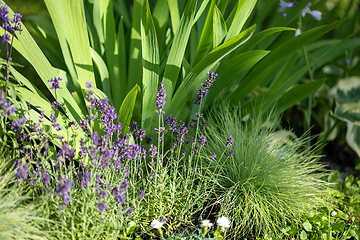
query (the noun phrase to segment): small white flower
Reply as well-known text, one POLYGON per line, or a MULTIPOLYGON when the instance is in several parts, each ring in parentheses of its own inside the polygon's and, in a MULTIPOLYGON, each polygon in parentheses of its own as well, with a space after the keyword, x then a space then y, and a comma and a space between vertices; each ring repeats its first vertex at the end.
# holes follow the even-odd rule
POLYGON ((332 218, 333 217, 337 214, 334 210, 332 213, 331 213, 332 218))
POLYGON ((211 220, 203 220, 201 226, 202 227, 211 227, 214 225, 209 221, 211 220))
POLYGON ((217 224, 221 227, 228 228, 230 227, 230 223, 231 223, 227 217, 223 216, 219 218, 218 218, 216 222, 217 222, 217 224))
POLYGON ((301 34, 301 29, 299 27, 295 32, 295 36, 297 36, 301 34))
POLYGON ((164 224, 166 222, 160 222, 160 220, 156 219, 154 219, 151 223, 151 227, 152 227, 156 229, 157 229, 161 228, 164 224))

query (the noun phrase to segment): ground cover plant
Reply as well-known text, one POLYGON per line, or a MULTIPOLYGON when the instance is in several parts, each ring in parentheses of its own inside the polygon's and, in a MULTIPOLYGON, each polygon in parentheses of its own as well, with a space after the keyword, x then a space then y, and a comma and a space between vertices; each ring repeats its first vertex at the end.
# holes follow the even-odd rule
MULTIPOLYGON (((12 224, 2 233, 11 235, 23 226, 31 226, 23 238, 86 239, 242 239, 305 239, 358 238, 359 229, 357 184, 353 177, 346 178, 345 185, 336 182, 336 172, 326 181, 323 166, 316 161, 323 145, 311 145, 311 118, 319 117, 313 111, 316 92, 327 81, 323 76, 314 74, 316 69, 339 60, 338 56, 358 45, 356 15, 349 15, 355 31, 345 31, 333 41, 313 41, 343 25, 345 20, 326 21, 321 6, 325 1, 267 2, 266 7, 257 0, 152 1, 137 0, 130 4, 123 0, 93 1, 45 1, 51 20, 36 16, 30 17, 24 26, 21 14, 15 13, 3 2, 1 6, 2 46, 6 55, 2 63, 4 70, 0 95, 1 117, 1 141, 7 157, 3 160, 10 175, 2 174, 0 179, 17 178, 5 191, 17 189, 20 195, 1 195, 3 199, 14 198, 15 207, 29 213, 17 230, 12 224), (304 126, 307 136, 298 138, 273 118, 301 100, 304 105, 304 126), (12 60, 12 54, 16 49, 32 65, 39 77, 28 78, 12 60), (275 14, 269 21, 265 18, 272 8, 275 14), (31 211, 34 205, 43 211, 31 211)), ((348 123, 348 130, 357 125, 356 114, 348 114, 347 110, 356 109, 358 98, 351 98, 351 93, 358 90, 348 91, 343 82, 334 87, 333 94, 337 102, 334 116, 348 123)), ((334 128, 332 122, 318 141, 325 143, 334 128)), ((355 151, 357 142, 353 133, 347 142, 355 151)), ((355 1, 348 1, 348 9, 354 6, 355 1)))

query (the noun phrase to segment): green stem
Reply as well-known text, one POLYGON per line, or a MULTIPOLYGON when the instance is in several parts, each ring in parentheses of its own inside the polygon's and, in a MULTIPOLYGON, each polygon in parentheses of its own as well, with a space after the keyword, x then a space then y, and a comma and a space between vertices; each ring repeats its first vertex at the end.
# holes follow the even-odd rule
MULTIPOLYGON (((311 135, 311 129, 310 131, 311 124, 312 106, 312 93, 308 98, 308 103, 306 112, 305 117, 305 124, 304 129, 308 136, 309 138, 311 135)), ((307 66, 310 66, 307 53, 305 45, 304 47, 303 45, 302 49, 305 61, 307 66)), ((311 70, 311 68, 310 67, 308 71, 309 73, 310 81, 313 81, 314 79, 313 74, 311 70)), ((301 16, 299 15, 299 25, 300 29, 302 26, 301 16)), ((310 137, 307 142, 307 145, 310 146, 311 142, 310 137)))

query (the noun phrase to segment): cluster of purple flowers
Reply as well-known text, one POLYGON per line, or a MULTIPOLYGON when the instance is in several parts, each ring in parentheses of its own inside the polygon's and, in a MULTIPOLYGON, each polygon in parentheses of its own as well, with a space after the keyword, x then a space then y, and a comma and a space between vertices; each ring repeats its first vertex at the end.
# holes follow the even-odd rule
MULTIPOLYGON (((14 36, 16 32, 20 32, 22 31, 20 22, 21 22, 22 15, 18 13, 15 13, 13 19, 10 19, 9 15, 8 17, 9 9, 8 11, 8 7, 5 3, 5 5, 0 7, 0 16, 1 26, 5 31, 12 32, 14 33, 13 37, 14 36)), ((2 36, 2 44, 7 43, 5 42, 11 41, 11 35, 5 32, 2 36)), ((0 2, 1 5, 3 3, 1 2, 0 2)), ((10 61, 12 60, 10 59, 9 59, 10 61)))
POLYGON ((165 99, 167 95, 167 93, 165 91, 165 87, 163 83, 160 83, 160 85, 157 92, 156 103, 156 107, 157 107, 161 110, 157 110, 155 111, 159 114, 157 115, 163 115, 164 113, 164 111, 162 110, 165 106, 166 104, 165 99))
POLYGON ((217 76, 218 75, 213 72, 208 72, 209 77, 201 87, 198 91, 198 94, 196 99, 195 102, 196 105, 200 105, 202 99, 207 96, 208 90, 211 87, 217 76))
MULTIPOLYGON (((124 213, 130 216, 133 210, 127 203, 127 192, 130 187, 128 178, 131 172, 129 168, 125 167, 124 161, 131 161, 144 160, 149 152, 149 159, 162 158, 162 154, 159 153, 157 147, 152 144, 148 150, 140 144, 145 140, 146 132, 138 128, 138 126, 134 121, 128 128, 136 141, 130 142, 130 134, 122 134, 122 123, 113 123, 117 117, 114 107, 110 106, 108 99, 95 99, 90 83, 86 83, 87 102, 90 115, 79 123, 71 122, 67 125, 75 131, 79 126, 86 134, 86 139, 81 139, 78 154, 67 139, 59 138, 61 145, 56 151, 56 169, 58 178, 50 176, 47 171, 41 164, 41 158, 49 161, 49 142, 40 123, 44 123, 45 113, 41 112, 38 124, 34 124, 33 130, 40 139, 44 141, 44 146, 37 148, 41 154, 34 156, 37 164, 29 164, 26 160, 32 158, 25 158, 25 163, 16 162, 15 172, 21 183, 27 178, 33 187, 40 186, 45 194, 63 199, 59 209, 63 210, 65 206, 71 204, 72 189, 83 190, 94 187, 97 193, 97 206, 100 213, 109 210, 108 202, 115 201, 124 213), (120 184, 112 184, 104 175, 109 169, 113 169, 117 175, 123 178, 120 184), (97 120, 101 124, 103 133, 95 131, 89 122, 97 120), (90 161, 87 165, 83 164, 89 157, 90 161), (51 185, 56 185, 52 192, 51 185), (29 169, 33 169, 29 174, 29 169), (75 176, 71 177, 73 172, 75 176)), ((173 150, 181 143, 191 144, 191 140, 185 138, 189 131, 184 122, 175 120, 170 114, 164 118, 164 127, 159 127, 158 131, 162 133, 171 132, 173 139, 173 150)), ((165 106, 166 91, 163 84, 161 84, 157 93, 156 105, 160 110, 156 112, 160 115, 165 114, 162 110, 165 106)), ((22 141, 31 142, 30 139, 21 138, 21 126, 25 124, 26 118, 24 117, 10 123, 11 127, 17 135, 18 139, 22 141)), ((57 100, 56 90, 61 88, 59 82, 63 79, 55 77, 49 81, 52 85, 50 89, 55 91, 55 102, 50 104, 56 109, 62 106, 57 100)), ((15 108, 8 110, 11 103, 5 101, 0 90, 0 106, 9 115, 14 112, 15 108)), ((55 115, 49 116, 51 127, 60 132, 62 126, 57 121, 55 115)), ((202 88, 206 93, 217 75, 209 72, 209 78, 202 88)), ((206 135, 201 135, 196 148, 204 146, 206 142, 206 135)), ((156 171, 150 170, 148 179, 153 180, 157 175, 156 171)), ((138 194, 138 199, 144 198, 146 190, 142 189, 138 194)), ((159 160, 158 164, 163 164, 163 160, 159 160)), ((138 177, 142 177, 139 168, 138 177)), ((186 152, 182 152, 182 156, 186 156, 186 152)), ((201 115, 196 115, 199 120, 201 115)), ((193 172, 198 172, 194 167, 193 172)), ((170 167, 173 162, 169 162, 170 167)))
POLYGON ((54 90, 55 96, 55 101, 51 103, 51 106, 55 108, 55 109, 59 108, 63 106, 63 104, 60 104, 57 100, 57 94, 56 90, 58 89, 62 89, 59 84, 60 81, 62 80, 64 80, 59 77, 54 77, 54 79, 51 79, 47 81, 52 83, 52 84, 51 88, 49 89, 54 90))
POLYGON ((0 105, 1 109, 5 112, 2 113, 3 117, 4 115, 11 116, 15 111, 15 106, 12 106, 12 105, 11 101, 7 101, 6 96, 4 96, 2 91, 0 88, 0 105))

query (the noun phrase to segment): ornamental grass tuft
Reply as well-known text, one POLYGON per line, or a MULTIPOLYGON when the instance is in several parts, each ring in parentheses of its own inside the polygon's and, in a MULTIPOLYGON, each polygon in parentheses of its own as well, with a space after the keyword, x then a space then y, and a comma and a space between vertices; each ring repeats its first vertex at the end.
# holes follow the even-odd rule
POLYGON ((296 221, 303 214, 310 210, 326 203, 326 195, 327 183, 322 180, 324 173, 322 164, 317 162, 318 156, 314 155, 312 150, 303 146, 307 139, 302 138, 297 139, 288 131, 275 131, 277 121, 272 114, 264 121, 259 117, 253 117, 246 121, 239 108, 230 111, 228 107, 223 106, 220 110, 212 112, 213 118, 209 120, 209 125, 206 130, 207 142, 204 158, 210 166, 211 176, 214 180, 220 201, 215 204, 220 205, 220 215, 226 215, 232 220, 231 231, 236 239, 248 236, 259 236, 264 235, 275 236, 283 226, 287 223, 296 221))

